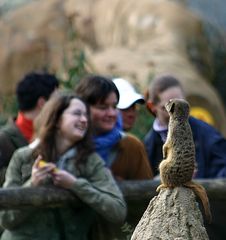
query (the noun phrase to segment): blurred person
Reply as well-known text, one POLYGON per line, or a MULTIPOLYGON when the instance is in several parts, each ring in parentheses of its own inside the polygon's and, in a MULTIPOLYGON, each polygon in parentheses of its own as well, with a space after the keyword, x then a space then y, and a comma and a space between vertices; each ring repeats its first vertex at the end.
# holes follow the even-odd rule
POLYGON ((17 83, 16 90, 16 97, 18 108, 18 113, 15 119, 10 119, 7 124, 0 129, 0 167, 1 175, 0 184, 1 186, 4 180, 5 171, 12 156, 12 155, 17 148, 22 147, 29 144, 32 140, 33 134, 33 122, 46 102, 49 98, 52 93, 59 87, 59 82, 55 75, 47 73, 40 73, 32 72, 27 74, 17 83))
POLYGON ((120 98, 119 96, 119 101, 116 108, 120 109, 120 110, 122 117, 123 130, 127 132, 128 131, 130 131, 133 127, 137 118, 137 104, 144 104, 144 98, 141 94, 137 93, 135 89, 127 80, 120 78, 114 78, 113 81, 117 88, 119 92, 120 98))
POLYGON ((121 223, 124 219, 126 215, 126 206, 122 195, 109 169, 105 168, 103 160, 95 153, 91 136, 90 114, 89 108, 82 100, 72 93, 64 92, 56 92, 45 105, 40 114, 36 120, 36 135, 38 140, 29 145, 19 149, 15 152, 9 164, 6 174, 6 179, 2 188, 19 187, 36 187, 48 184, 66 189, 76 196, 74 203, 61 206, 54 206, 47 208, 28 208, 20 210, 2 210, 0 213, 0 224, 5 229, 0 240, 14 240, 18 239, 29 240, 33 239, 40 240, 46 239, 51 240, 62 239, 73 240, 86 240, 90 239, 89 234, 97 216, 101 216, 112 223, 121 223), (45 164, 39 165, 44 158, 45 164))
MULTIPOLYGON (((158 168, 159 164, 163 158, 162 151, 162 147, 166 140, 168 128, 169 116, 165 108, 165 104, 171 99, 176 98, 185 99, 185 93, 178 79, 172 75, 160 75, 153 79, 150 85, 147 102, 147 107, 155 117, 152 128, 150 130, 146 135, 144 140, 150 163, 153 168, 155 177, 160 173, 158 168)), ((189 121, 192 130, 195 146, 197 168, 193 178, 222 178, 226 177, 226 139, 213 127, 202 121, 190 116, 189 121)))
POLYGON ((122 131, 117 106, 119 99, 119 92, 112 80, 103 76, 95 75, 90 75, 80 80, 79 84, 75 87, 75 92, 90 105, 92 122, 94 133, 95 148, 96 150, 104 160, 107 167, 111 169, 113 174, 117 180, 133 180, 150 179, 153 177, 151 168, 150 167, 145 149, 143 143, 136 137, 122 131))

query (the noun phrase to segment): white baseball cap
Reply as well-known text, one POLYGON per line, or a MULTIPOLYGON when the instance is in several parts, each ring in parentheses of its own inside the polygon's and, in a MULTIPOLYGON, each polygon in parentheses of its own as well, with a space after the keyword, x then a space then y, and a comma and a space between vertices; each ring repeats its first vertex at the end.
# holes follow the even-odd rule
POLYGON ((119 100, 117 107, 117 108, 122 109, 126 109, 128 108, 135 103, 136 103, 144 104, 144 98, 141 94, 137 93, 135 89, 127 80, 120 78, 114 78, 113 81, 117 88, 119 92, 120 97, 119 100))

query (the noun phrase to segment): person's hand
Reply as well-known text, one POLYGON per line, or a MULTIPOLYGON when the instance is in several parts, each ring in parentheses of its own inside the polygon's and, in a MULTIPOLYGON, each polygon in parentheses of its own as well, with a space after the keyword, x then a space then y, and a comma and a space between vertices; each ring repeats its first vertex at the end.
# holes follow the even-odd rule
POLYGON ((46 179, 50 177, 55 170, 56 169, 56 165, 53 163, 47 163, 43 166, 40 166, 40 161, 42 161, 42 156, 39 155, 35 161, 32 167, 32 171, 31 178, 32 184, 33 186, 37 186, 41 185, 44 181, 46 179))
POLYGON ((52 173, 52 176, 54 185, 64 188, 68 189, 72 187, 72 186, 76 180, 76 177, 70 173, 64 170, 57 169, 57 170, 52 173))

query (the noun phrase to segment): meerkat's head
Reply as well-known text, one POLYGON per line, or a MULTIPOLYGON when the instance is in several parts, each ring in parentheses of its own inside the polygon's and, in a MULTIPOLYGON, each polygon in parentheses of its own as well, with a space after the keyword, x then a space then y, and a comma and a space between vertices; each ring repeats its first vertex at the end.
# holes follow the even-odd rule
POLYGON ((190 108, 189 104, 186 100, 182 99, 178 99, 174 98, 176 99, 170 99, 165 105, 165 107, 167 111, 171 117, 178 118, 182 120, 183 119, 187 119, 189 115, 189 112, 190 108))

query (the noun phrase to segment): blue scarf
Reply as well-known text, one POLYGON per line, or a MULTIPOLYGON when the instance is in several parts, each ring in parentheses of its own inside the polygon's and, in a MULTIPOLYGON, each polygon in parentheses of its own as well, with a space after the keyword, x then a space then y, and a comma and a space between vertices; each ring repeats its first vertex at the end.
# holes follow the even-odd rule
POLYGON ((122 136, 122 131, 121 133, 122 127, 122 123, 121 116, 119 116, 116 123, 115 127, 109 132, 96 136, 94 136, 95 148, 96 151, 103 159, 104 160, 107 167, 110 167, 112 162, 110 158, 109 160, 109 156, 110 152, 114 146, 114 145, 118 143, 122 136))

